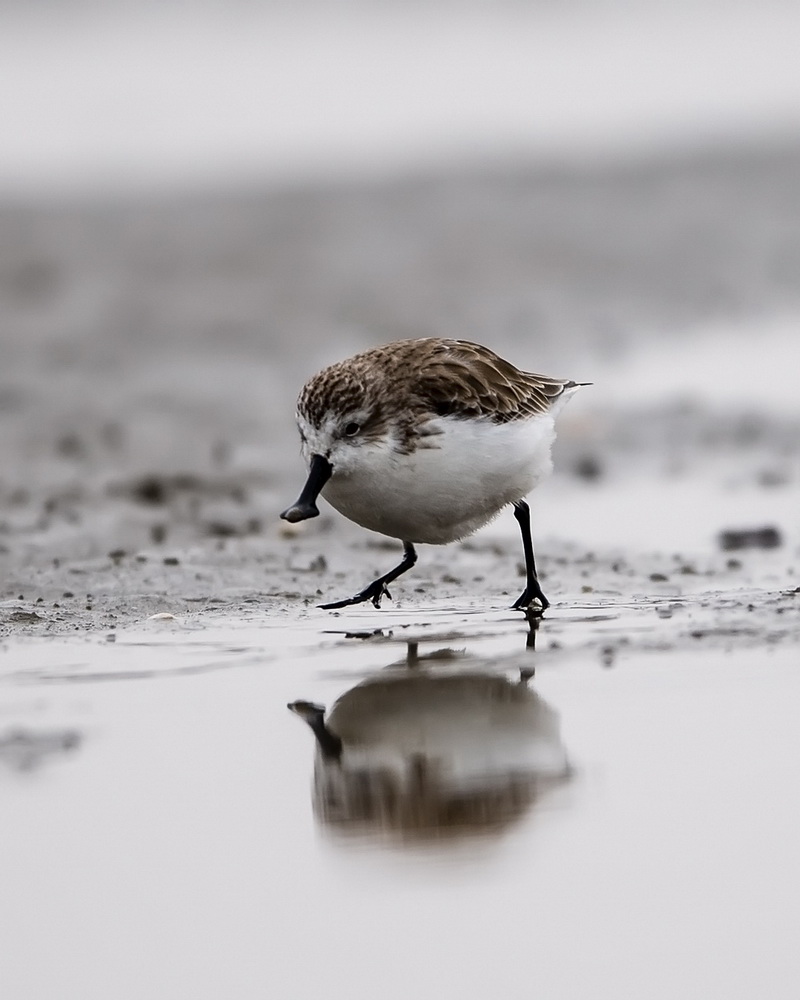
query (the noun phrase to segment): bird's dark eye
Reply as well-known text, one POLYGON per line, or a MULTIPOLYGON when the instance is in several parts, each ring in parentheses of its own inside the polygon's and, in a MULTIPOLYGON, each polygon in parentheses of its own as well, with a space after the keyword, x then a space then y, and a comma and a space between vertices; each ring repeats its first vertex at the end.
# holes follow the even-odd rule
POLYGON ((358 434, 361 428, 359 424, 355 422, 350 422, 345 425, 344 430, 344 434, 349 437, 352 437, 358 434))

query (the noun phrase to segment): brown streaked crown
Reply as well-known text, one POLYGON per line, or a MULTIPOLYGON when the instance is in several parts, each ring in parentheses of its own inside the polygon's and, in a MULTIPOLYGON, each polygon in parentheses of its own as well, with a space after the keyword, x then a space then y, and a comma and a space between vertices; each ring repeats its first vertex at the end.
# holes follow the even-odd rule
POLYGON ((545 414, 564 391, 576 386, 575 382, 520 370, 484 346, 454 339, 427 338, 397 342, 370 350, 333 365, 314 376, 301 390, 297 408, 314 426, 320 426, 326 414, 332 411, 344 414, 357 410, 366 410, 370 415, 368 423, 385 423, 385 410, 401 407, 403 412, 418 419, 434 415, 467 418, 484 417, 498 424, 545 414))

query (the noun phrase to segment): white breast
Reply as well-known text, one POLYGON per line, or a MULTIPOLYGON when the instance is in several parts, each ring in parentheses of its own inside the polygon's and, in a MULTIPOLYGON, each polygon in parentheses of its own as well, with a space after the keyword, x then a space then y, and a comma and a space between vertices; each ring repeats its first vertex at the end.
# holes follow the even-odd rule
POLYGON ((387 444, 367 443, 358 448, 359 460, 348 475, 334 475, 322 491, 325 498, 346 517, 367 528, 408 542, 442 544, 467 536, 492 519, 505 506, 526 496, 552 468, 551 449, 555 434, 553 415, 549 414, 498 425, 486 419, 437 418, 428 425, 434 433, 411 455, 402 455, 387 444))

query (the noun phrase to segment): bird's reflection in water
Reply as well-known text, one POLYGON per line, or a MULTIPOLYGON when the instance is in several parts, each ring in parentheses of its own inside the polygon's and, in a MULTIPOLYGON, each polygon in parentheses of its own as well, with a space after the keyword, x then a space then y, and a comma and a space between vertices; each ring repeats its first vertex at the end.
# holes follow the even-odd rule
POLYGON ((314 807, 321 824, 343 831, 384 833, 416 838, 442 838, 500 832, 524 815, 545 791, 570 777, 570 765, 560 737, 558 716, 524 680, 514 681, 487 671, 435 673, 421 665, 411 670, 398 670, 361 682, 339 698, 326 718, 324 707, 300 700, 287 706, 311 726, 317 741, 314 783, 314 807))

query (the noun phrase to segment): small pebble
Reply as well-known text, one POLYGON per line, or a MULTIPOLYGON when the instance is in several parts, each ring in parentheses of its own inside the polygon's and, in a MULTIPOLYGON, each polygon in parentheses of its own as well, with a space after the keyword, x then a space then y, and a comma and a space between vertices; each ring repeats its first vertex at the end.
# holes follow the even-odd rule
POLYGON ((775 526, 762 526, 764 527, 741 529, 730 529, 719 532, 719 546, 725 551, 739 550, 745 548, 753 548, 770 549, 779 547, 782 543, 782 535, 775 526))
POLYGON ((578 459, 574 464, 573 471, 576 476, 586 481, 597 481, 603 474, 603 470, 601 462, 594 455, 585 455, 578 459))

